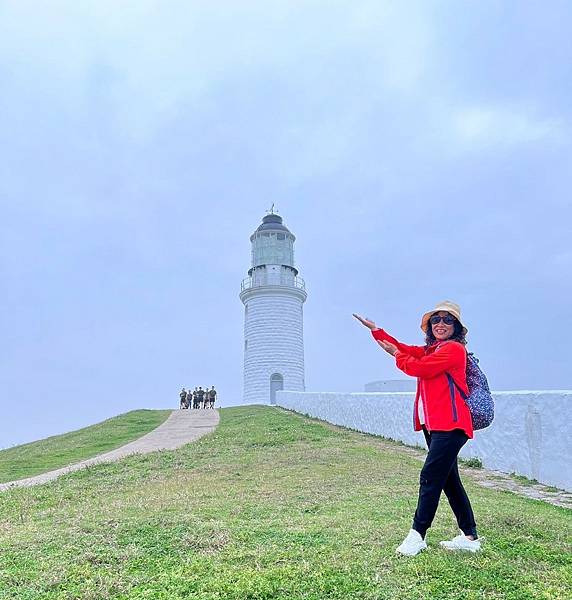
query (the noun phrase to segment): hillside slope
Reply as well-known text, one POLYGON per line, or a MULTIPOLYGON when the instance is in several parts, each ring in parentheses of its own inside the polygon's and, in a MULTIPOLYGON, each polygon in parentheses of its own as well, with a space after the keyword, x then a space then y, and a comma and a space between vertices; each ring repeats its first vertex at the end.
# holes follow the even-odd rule
POLYGON ((165 421, 171 412, 170 410, 137 410, 122 414, 89 427, 0 451, 0 483, 26 478, 71 464, 97 455, 119 447, 146 434, 165 421))
POLYGON ((409 529, 416 501, 420 464, 399 445, 375 437, 329 426, 276 408, 251 406, 221 409, 221 422, 214 432, 175 451, 162 451, 80 471, 46 485, 0 493, 0 599, 57 600, 66 598, 134 600, 139 599, 257 599, 310 600, 459 598, 562 599, 572 597, 572 511, 466 482, 484 542, 482 554, 453 554, 439 548, 438 542, 458 533, 448 505, 444 500, 428 536, 429 550, 412 559, 396 556, 395 549, 409 529))

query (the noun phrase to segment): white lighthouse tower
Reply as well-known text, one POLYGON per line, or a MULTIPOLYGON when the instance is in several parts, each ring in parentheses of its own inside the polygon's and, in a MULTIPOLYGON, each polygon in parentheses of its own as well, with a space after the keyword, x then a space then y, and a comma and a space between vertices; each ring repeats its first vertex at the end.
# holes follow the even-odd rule
POLYGON ((245 307, 244 348, 244 403, 275 404, 277 390, 304 391, 303 304, 307 297, 304 281, 298 275, 298 271, 294 266, 294 248, 295 236, 284 226, 282 217, 274 213, 273 207, 250 238, 252 246, 252 257, 248 277, 242 282, 240 298, 245 307))

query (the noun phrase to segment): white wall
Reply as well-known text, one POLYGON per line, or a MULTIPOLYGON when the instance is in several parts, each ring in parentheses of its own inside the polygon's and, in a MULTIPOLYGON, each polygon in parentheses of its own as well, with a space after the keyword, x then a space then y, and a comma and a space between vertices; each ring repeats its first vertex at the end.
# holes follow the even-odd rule
POLYGON ((412 378, 407 379, 397 380, 381 380, 369 382, 364 385, 364 392, 410 392, 416 390, 417 380, 412 378))
MULTIPOLYGON (((572 391, 515 391, 511 392, 493 392, 495 403, 495 420, 489 428, 475 432, 475 437, 467 443, 461 452, 462 457, 479 457, 485 467, 511 473, 516 473, 549 485, 572 491, 572 397, 572 391)), ((367 393, 303 392, 283 391, 277 393, 277 404, 285 408, 338 425, 400 441, 410 445, 425 446, 422 432, 413 432, 413 406, 414 394, 407 392, 385 393, 367 393)))
POLYGON ((303 303, 306 293, 296 288, 266 286, 249 289, 241 294, 245 307, 245 318, 244 335, 245 339, 244 360, 244 391, 243 398, 245 403, 270 403, 270 379, 272 374, 277 373, 282 375, 285 389, 304 391, 303 303))

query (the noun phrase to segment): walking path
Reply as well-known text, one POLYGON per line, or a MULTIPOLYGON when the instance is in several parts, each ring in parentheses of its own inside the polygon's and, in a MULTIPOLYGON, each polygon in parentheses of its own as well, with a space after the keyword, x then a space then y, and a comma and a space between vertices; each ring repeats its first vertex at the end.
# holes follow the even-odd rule
MULTIPOLYGON (((464 466, 460 461, 458 470, 481 486, 502 491, 508 491, 525 497, 543 501, 556 506, 572 509, 572 493, 564 490, 532 481, 528 482, 521 482, 512 475, 503 472, 485 468, 474 468, 464 466)), ((398 451, 411 456, 424 462, 427 452, 422 449, 403 445, 396 448, 393 442, 382 440, 376 443, 393 452, 398 451)))
POLYGON ((79 470, 86 467, 106 462, 113 462, 134 454, 144 454, 160 450, 170 450, 178 448, 205 435, 215 429, 219 421, 219 412, 215 409, 204 409, 200 410, 174 410, 164 423, 147 434, 136 440, 111 451, 56 470, 51 471, 29 478, 0 484, 0 492, 15 487, 25 487, 42 484, 55 479, 64 474, 79 470))
POLYGON ((547 502, 556 506, 572 509, 572 493, 564 490, 532 481, 529 483, 521 483, 515 478, 509 474, 503 472, 490 470, 485 468, 477 469, 466 468, 461 470, 466 473, 481 486, 504 491, 508 491, 531 498, 547 502))

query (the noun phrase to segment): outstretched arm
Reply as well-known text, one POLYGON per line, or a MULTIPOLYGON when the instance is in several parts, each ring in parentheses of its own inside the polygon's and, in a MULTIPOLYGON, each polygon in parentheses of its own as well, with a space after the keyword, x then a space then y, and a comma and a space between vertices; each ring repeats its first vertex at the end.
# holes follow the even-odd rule
POLYGON ((404 344, 397 340, 382 329, 375 329, 371 331, 375 340, 388 342, 396 346, 398 351, 409 355, 416 358, 420 358, 424 356, 425 352, 424 346, 417 346, 404 344))
POLYGON ((391 354, 393 354, 390 347, 386 348, 382 342, 388 343, 396 347, 398 351, 406 353, 419 358, 423 356, 425 352, 424 346, 412 346, 401 343, 382 329, 377 327, 375 323, 371 320, 360 316, 354 313, 353 316, 361 323, 370 330, 375 340, 385 349, 391 354))
POLYGON ((465 349, 458 343, 450 342, 443 345, 431 354, 417 358, 405 352, 398 352, 395 354, 396 364, 399 369, 408 375, 416 377, 431 378, 447 371, 454 367, 463 366, 466 359, 465 349))

